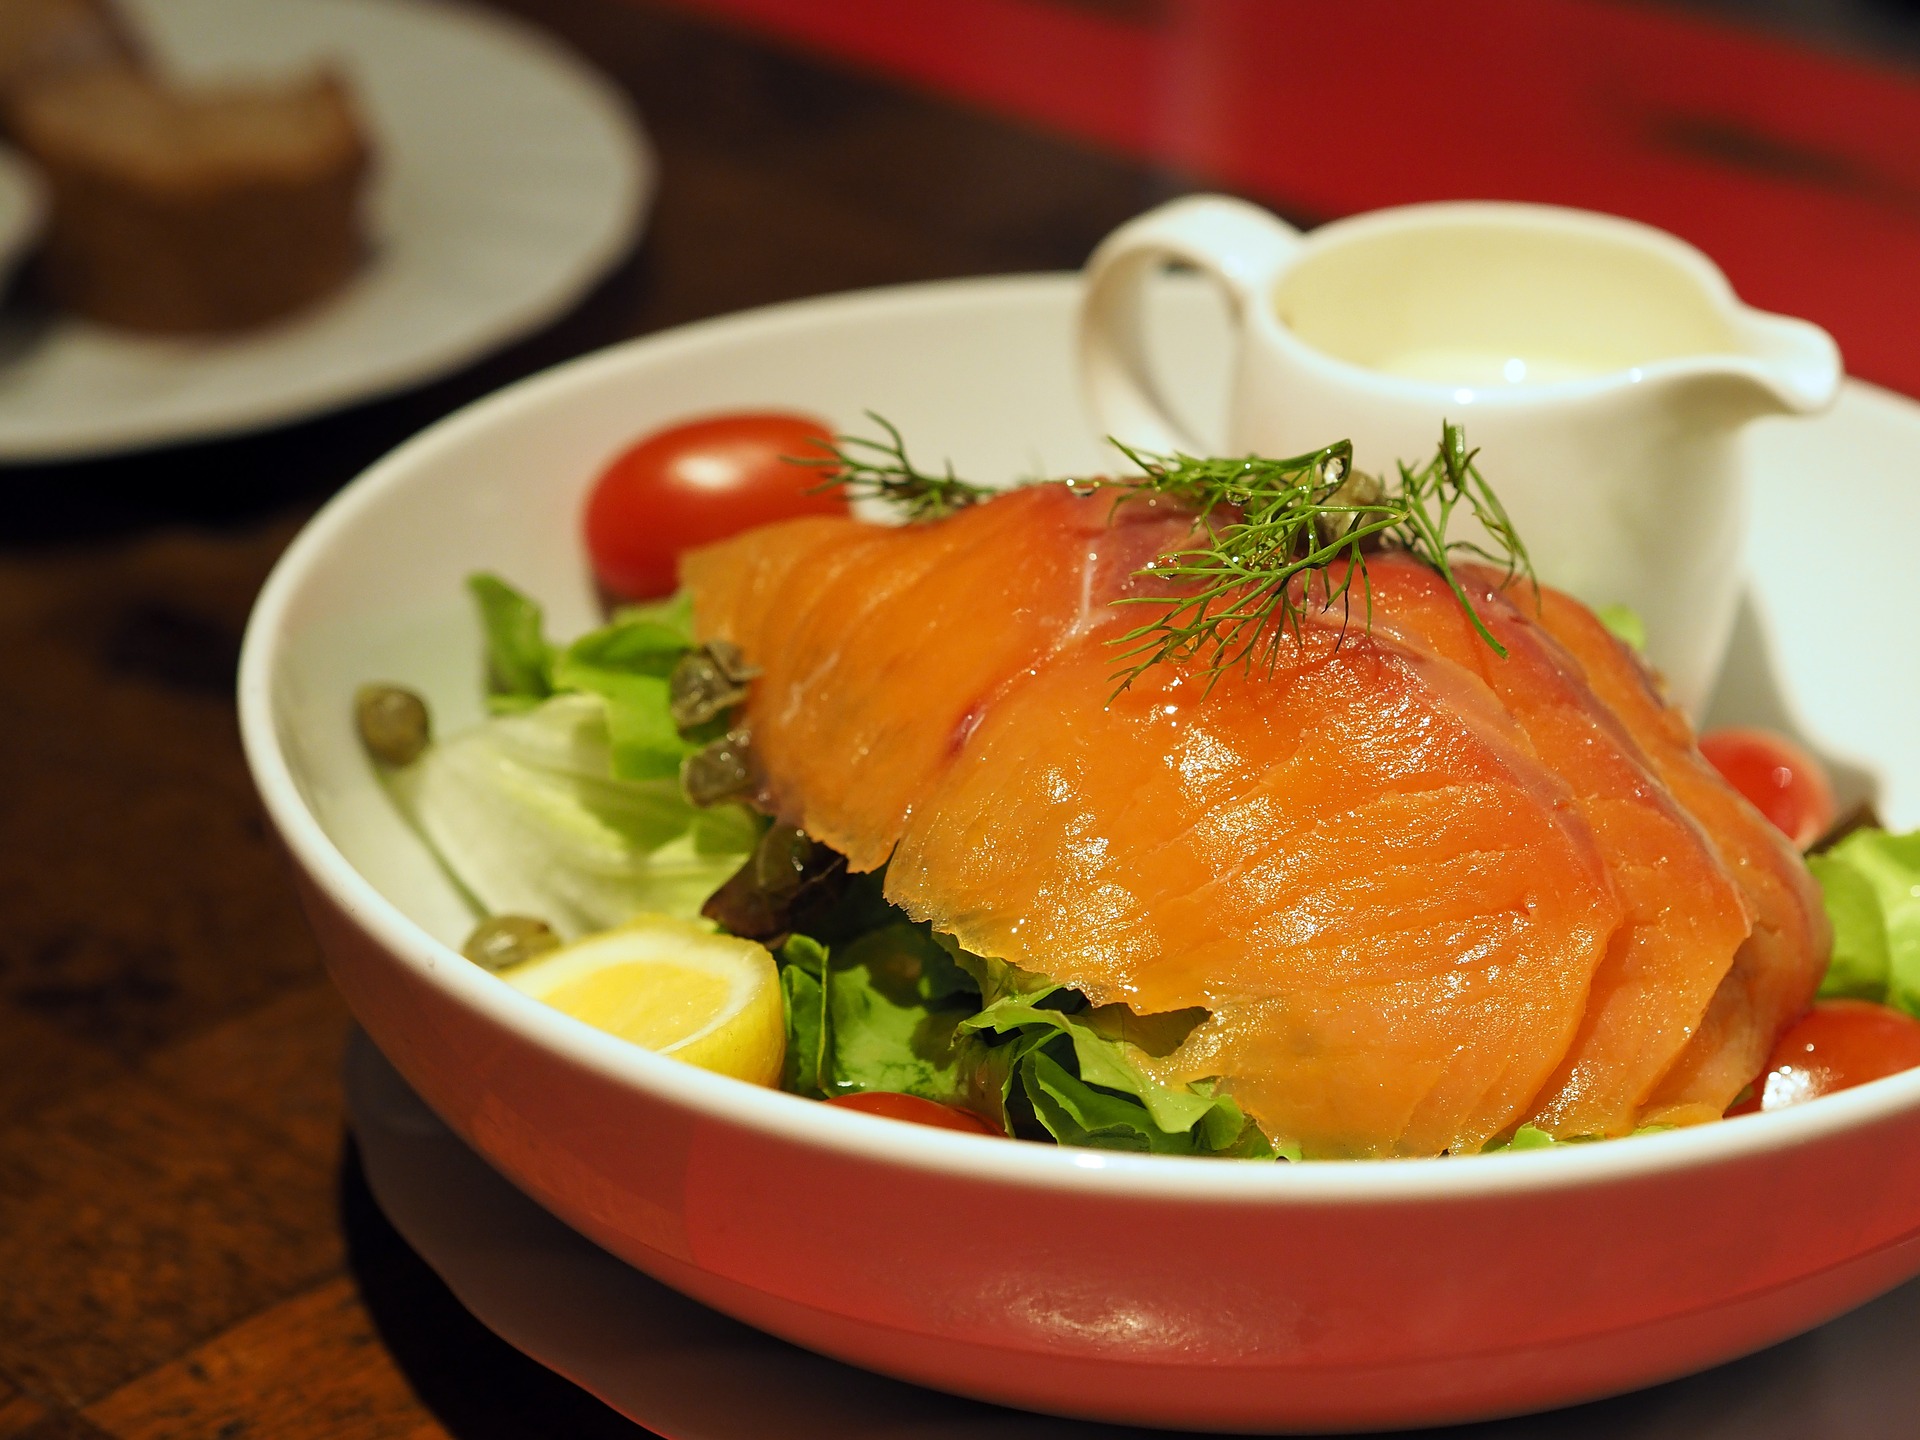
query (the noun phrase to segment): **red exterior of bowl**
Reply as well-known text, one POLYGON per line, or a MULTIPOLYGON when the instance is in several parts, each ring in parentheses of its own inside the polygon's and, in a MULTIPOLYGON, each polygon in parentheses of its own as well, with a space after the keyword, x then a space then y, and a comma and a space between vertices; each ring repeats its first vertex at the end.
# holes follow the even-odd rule
MULTIPOLYGON (((612 1253, 718 1309, 836 1358, 951 1391, 1032 1409, 1132 1423, 1228 1429, 1350 1429, 1440 1423, 1562 1405, 1671 1378, 1757 1349, 1861 1303, 1920 1270, 1920 1107, 1755 1152, 1607 1179, 1552 1175, 1587 1156, 1552 1152, 1423 1165, 1529 1167, 1531 1182, 1458 1195, 1314 1196, 1166 1193, 1130 1184, 1142 1167, 1104 1165, 1024 1182, 993 1173, 994 1151, 1016 1143, 954 1135, 946 1167, 854 1155, 703 1111, 608 1075, 471 1006, 374 937, 308 876, 303 894, 338 984, 375 1041, 439 1114, 519 1187, 612 1253)), ((909 1132, 897 1123, 833 1111, 836 1122, 909 1132)), ((1691 1140, 1678 1135, 1629 1142, 1644 1148, 1691 1140)), ((774 1097, 704 1075, 708 1085, 774 1097)), ((1729 1123, 1773 1126, 1780 1115, 1729 1123)))

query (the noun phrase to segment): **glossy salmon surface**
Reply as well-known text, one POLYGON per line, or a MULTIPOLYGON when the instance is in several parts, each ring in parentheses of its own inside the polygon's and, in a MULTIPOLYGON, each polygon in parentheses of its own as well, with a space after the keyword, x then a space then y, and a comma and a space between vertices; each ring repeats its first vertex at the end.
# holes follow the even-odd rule
POLYGON ((769 781, 768 808, 849 856, 856 871, 884 865, 914 804, 1006 684, 1091 624, 1110 622, 1109 598, 1125 589, 1134 571, 1187 536, 1192 524, 1183 513, 1136 504, 1115 516, 1112 496, 1077 494, 1057 483, 1017 491, 936 524, 884 528, 850 519, 803 519, 770 526, 692 553, 681 566, 700 634, 732 639, 763 672, 755 684, 751 715, 755 749, 769 781))
POLYGON ((1156 665, 1117 693, 1122 637, 1154 610, 1140 567, 1186 542, 1192 522, 1174 508, 1049 485, 1014 492, 940 522, 892 528, 834 519, 777 524, 692 554, 682 565, 701 637, 733 641, 760 670, 745 711, 769 809, 886 877, 889 898, 967 946, 1144 1014, 1202 1006, 1209 1018, 1156 1067, 1168 1082, 1217 1079, 1273 1137, 1316 1157, 1470 1153, 1528 1121, 1561 1137, 1622 1134, 1651 1118, 1693 1120, 1746 1084, 1825 956, 1798 859, 1747 827, 1738 798, 1692 752, 1691 736, 1616 641, 1577 603, 1463 569, 1466 598, 1508 655, 1488 647, 1436 572, 1390 552, 1369 561, 1370 612, 1311 613, 1266 666, 1209 676, 1193 665, 1156 665))

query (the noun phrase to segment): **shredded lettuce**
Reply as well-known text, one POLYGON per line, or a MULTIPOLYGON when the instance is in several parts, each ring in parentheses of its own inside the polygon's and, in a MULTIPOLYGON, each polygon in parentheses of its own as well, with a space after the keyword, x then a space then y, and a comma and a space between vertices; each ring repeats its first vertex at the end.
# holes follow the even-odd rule
POLYGON ((685 601, 621 611, 610 624, 559 647, 545 639, 541 608, 497 577, 477 574, 469 579, 486 634, 492 720, 428 747, 418 760, 388 776, 396 798, 457 881, 484 913, 534 915, 570 939, 623 923, 642 910, 692 917, 753 849, 763 824, 741 805, 694 808, 684 797, 677 777, 681 759, 698 747, 675 729, 668 707, 668 674, 693 643, 685 601))
POLYGON ((1822 996, 1860 998, 1885 1003, 1920 1018, 1920 832, 1898 835, 1868 827, 1845 837, 1824 853, 1808 856, 1808 864, 1819 883, 1834 932, 1832 959, 1820 992, 1822 996))

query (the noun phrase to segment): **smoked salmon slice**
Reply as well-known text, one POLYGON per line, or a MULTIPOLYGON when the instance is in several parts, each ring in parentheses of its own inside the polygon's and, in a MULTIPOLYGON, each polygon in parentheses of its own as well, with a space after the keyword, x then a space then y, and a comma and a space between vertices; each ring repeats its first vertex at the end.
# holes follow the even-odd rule
POLYGON ((1614 1134, 1730 1101, 1809 990, 1825 946, 1797 858, 1758 833, 1632 660, 1579 605, 1549 592, 1517 603, 1492 572, 1462 571, 1475 611, 1509 651, 1504 661, 1478 637, 1436 573, 1391 551, 1371 559, 1371 629, 1354 613, 1308 613, 1269 669, 1156 664, 1116 696, 1117 640, 1142 621, 1142 565, 1189 542, 1194 522, 1175 506, 1048 484, 1013 492, 939 521, 896 528, 817 518, 766 527, 690 554, 682 565, 701 638, 732 641, 760 671, 743 712, 768 809, 885 877, 887 897, 966 946, 1143 1014, 1202 1007, 1209 1017, 1156 1066, 1169 1083, 1216 1078, 1270 1136, 1322 1157, 1470 1153, 1528 1119, 1559 1136, 1614 1134))
POLYGON ((1003 685, 1088 624, 1110 618, 1106 604, 1152 556, 1178 546, 1191 529, 1191 519, 1171 507, 1131 503, 1116 517, 1111 496, 1080 494, 1056 483, 1019 490, 938 523, 889 528, 836 517, 785 521, 694 552, 682 559, 682 581, 692 594, 698 634, 732 640, 761 671, 750 712, 756 754, 767 779, 770 810, 845 854, 857 872, 884 865, 921 790, 1003 685))
POLYGON ((1560 1138, 1630 1134, 1650 1093, 1692 1038, 1752 924, 1744 898, 1705 831, 1668 791, 1625 726, 1592 691, 1578 662, 1545 631, 1529 608, 1508 598, 1500 574, 1464 565, 1458 574, 1476 614, 1508 652, 1504 659, 1480 639, 1439 573, 1403 555, 1384 555, 1368 566, 1379 630, 1413 639, 1477 676, 1520 727, 1539 757, 1565 780, 1590 827, 1628 914, 1593 979, 1585 1015, 1573 1046, 1532 1109, 1529 1122, 1560 1138))
POLYGON ((1708 832, 1753 915, 1753 927, 1720 984, 1697 1032, 1652 1094, 1641 1118, 1648 1123, 1692 1123, 1719 1118, 1762 1068, 1779 1034, 1812 1003, 1831 947, 1831 931, 1816 882, 1787 837, 1722 780, 1698 750, 1684 716, 1666 703, 1652 674, 1585 607, 1556 591, 1542 590, 1541 623, 1582 666, 1590 685, 1639 743, 1661 780, 1708 832))

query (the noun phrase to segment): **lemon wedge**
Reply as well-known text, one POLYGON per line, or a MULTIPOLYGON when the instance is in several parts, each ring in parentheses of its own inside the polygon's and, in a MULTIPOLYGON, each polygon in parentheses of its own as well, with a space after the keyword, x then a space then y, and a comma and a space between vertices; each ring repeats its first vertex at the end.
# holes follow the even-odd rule
POLYGON ((665 915, 643 915, 623 925, 538 956, 503 973, 502 978, 528 995, 624 1040, 699 1067, 763 1085, 778 1085, 784 1059, 785 1035, 784 1006, 773 957, 764 946, 665 915))

